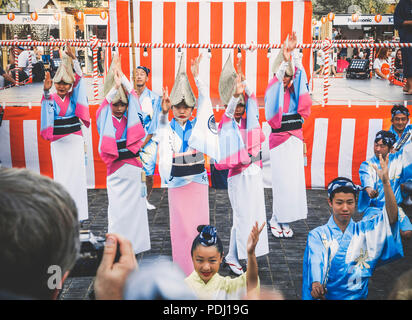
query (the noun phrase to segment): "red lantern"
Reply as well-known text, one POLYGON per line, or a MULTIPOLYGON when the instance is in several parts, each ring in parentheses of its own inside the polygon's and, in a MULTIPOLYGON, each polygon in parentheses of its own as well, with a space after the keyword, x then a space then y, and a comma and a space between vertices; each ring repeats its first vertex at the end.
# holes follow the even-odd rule
POLYGON ((107 12, 105 11, 101 11, 99 15, 100 15, 100 17, 102 20, 106 20, 107 18, 107 12))
POLYGON ((327 17, 323 16, 321 19, 322 24, 325 24, 327 21, 327 17))
POLYGON ((352 20, 353 22, 357 22, 359 19, 359 15, 357 13, 353 13, 355 14, 352 14, 352 20))
POLYGON ((78 20, 82 20, 84 16, 84 13, 80 11, 78 12, 77 12, 76 16, 78 20))
POLYGON ((9 21, 13 21, 15 18, 15 14, 11 12, 12 13, 8 13, 7 16, 7 17, 9 21))
POLYGON ((32 12, 30 15, 31 19, 34 21, 38 20, 38 16, 37 12, 32 12))
POLYGON ((333 21, 335 17, 335 14, 332 12, 330 12, 327 17, 328 17, 329 22, 330 21, 333 21))
POLYGON ((61 14, 59 13, 55 13, 54 15, 54 19, 57 21, 59 21, 61 18, 61 14))
POLYGON ((378 14, 374 16, 374 18, 377 23, 380 23, 382 20, 382 15, 378 14))

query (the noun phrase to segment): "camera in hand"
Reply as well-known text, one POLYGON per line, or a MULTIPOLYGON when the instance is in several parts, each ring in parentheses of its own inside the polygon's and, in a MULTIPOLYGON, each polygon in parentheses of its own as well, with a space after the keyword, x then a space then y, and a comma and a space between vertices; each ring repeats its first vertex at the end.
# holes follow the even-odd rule
MULTIPOLYGON (((80 255, 75 264, 68 277, 92 277, 96 276, 96 273, 102 259, 105 243, 105 237, 96 236, 89 230, 80 230, 80 241, 81 245, 80 250, 80 255)), ((120 252, 119 243, 117 243, 116 254, 114 262, 118 262, 120 258, 120 252)))

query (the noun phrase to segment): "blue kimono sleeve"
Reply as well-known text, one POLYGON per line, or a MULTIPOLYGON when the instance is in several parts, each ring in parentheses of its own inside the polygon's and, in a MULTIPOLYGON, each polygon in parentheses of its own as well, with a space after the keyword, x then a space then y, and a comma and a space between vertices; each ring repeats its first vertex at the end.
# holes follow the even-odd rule
POLYGON ((47 99, 44 95, 41 101, 41 124, 40 133, 42 137, 46 140, 51 141, 53 138, 54 123, 55 111, 55 107, 54 100, 50 98, 47 99))
POLYGON ((389 223, 388 215, 385 208, 381 209, 372 207, 368 209, 368 214, 371 218, 363 220, 358 223, 359 228, 358 232, 365 234, 366 249, 370 252, 374 252, 373 259, 368 262, 372 265, 375 263, 377 267, 402 257, 403 255, 403 248, 400 235, 400 225, 399 221, 392 224, 389 223))
MULTIPOLYGON (((359 175, 361 182, 361 186, 364 187, 369 187, 374 188, 374 182, 371 176, 370 177, 369 163, 365 160, 361 165, 359 171, 359 175)), ((370 206, 371 200, 371 199, 366 191, 367 190, 361 190, 359 193, 358 206, 358 210, 359 212, 363 212, 370 206)))
POLYGON ((315 231, 316 229, 308 234, 307 243, 304 254, 303 263, 302 291, 302 300, 314 300, 311 294, 312 288, 312 284, 315 282, 322 282, 324 275, 325 263, 327 263, 325 252, 325 248, 321 240, 319 233, 315 231))
POLYGON ((161 101, 160 97, 156 96, 156 97, 153 101, 153 114, 150 125, 149 126, 147 130, 147 134, 154 134, 157 130, 159 125, 159 121, 161 110, 161 101))

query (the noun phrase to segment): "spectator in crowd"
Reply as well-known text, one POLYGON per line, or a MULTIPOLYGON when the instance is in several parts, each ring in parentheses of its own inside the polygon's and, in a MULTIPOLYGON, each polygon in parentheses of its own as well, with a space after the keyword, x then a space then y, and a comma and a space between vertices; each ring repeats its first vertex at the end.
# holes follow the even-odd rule
MULTIPOLYGON (((408 43, 412 42, 412 1, 408 0, 400 0, 395 9, 394 14, 394 27, 399 31, 400 43, 408 43)), ((407 80, 405 85, 402 90, 407 94, 412 94, 412 48, 402 48, 403 72, 404 78, 408 79, 407 80)))
POLYGON ((337 57, 337 73, 341 73, 345 72, 349 65, 349 63, 346 59, 346 57, 341 57, 343 56, 339 55, 337 57))
POLYGON ((395 59, 395 69, 394 74, 395 78, 396 78, 401 81, 403 80, 403 68, 402 53, 402 49, 398 49, 396 52, 395 59))
MULTIPOLYGON (((79 226, 77 209, 74 201, 62 185, 46 177, 25 169, 7 168, 0 168, 0 262, 1 266, 0 279, 0 299, 56 299, 63 284, 75 264, 80 248, 79 226)), ((97 273, 95 284, 96 299, 111 299, 122 298, 123 287, 129 273, 138 267, 130 241, 117 234, 108 234, 102 260, 97 273), (120 250, 120 258, 118 262, 114 263, 117 246, 120 250)))
POLYGON ((0 66, 0 88, 3 88, 11 84, 15 85, 16 83, 14 79, 0 66))
POLYGON ((389 55, 389 51, 387 47, 382 47, 378 52, 375 60, 373 66, 373 68, 375 72, 375 77, 378 79, 388 80, 390 75, 390 64, 388 59, 389 55))
POLYGON ((80 29, 79 25, 76 25, 76 39, 82 39, 83 41, 84 37, 84 32, 80 29))
POLYGON ((34 63, 37 61, 34 54, 32 54, 22 46, 18 46, 16 50, 18 62, 17 67, 15 63, 14 62, 14 67, 10 70, 10 74, 15 80, 16 76, 16 72, 18 72, 20 82, 27 80, 29 76, 29 55, 33 56, 32 57, 32 63, 34 63))
POLYGON ((323 74, 324 70, 324 54, 323 50, 318 50, 317 55, 316 63, 320 66, 319 67, 314 73, 315 74, 323 74))
POLYGON ((55 299, 62 284, 67 277, 76 260, 80 245, 76 205, 66 190, 59 184, 48 178, 32 172, 26 169, 0 168, 0 263, 1 267, 0 278, 0 290, 4 295, 13 298, 46 299, 55 299), (61 272, 61 277, 53 278, 53 273, 49 271, 57 269, 61 272))
POLYGON ((12 71, 11 69, 11 76, 15 79, 15 73, 19 71, 19 82, 25 81, 29 78, 30 72, 30 68, 32 71, 33 81, 37 82, 39 81, 43 81, 45 76, 44 71, 44 67, 42 61, 38 61, 36 57, 36 53, 30 48, 26 50, 23 46, 17 46, 18 64, 16 68, 16 65, 12 71), (31 57, 31 63, 29 62, 31 57))

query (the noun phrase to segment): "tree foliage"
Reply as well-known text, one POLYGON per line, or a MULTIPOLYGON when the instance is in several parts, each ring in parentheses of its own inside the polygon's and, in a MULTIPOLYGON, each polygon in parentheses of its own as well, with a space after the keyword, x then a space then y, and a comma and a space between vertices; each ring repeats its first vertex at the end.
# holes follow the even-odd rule
POLYGON ((325 15, 331 12, 338 14, 348 13, 348 8, 352 5, 356 5, 360 7, 360 14, 382 14, 386 12, 388 5, 384 0, 313 0, 313 9, 314 15, 320 16, 325 15))
POLYGON ((13 7, 16 7, 19 3, 19 1, 17 0, 0 0, 0 12, 4 12, 13 7))
POLYGON ((102 7, 103 5, 103 1, 101 0, 72 0, 70 4, 71 7, 78 9, 94 7, 102 7))

